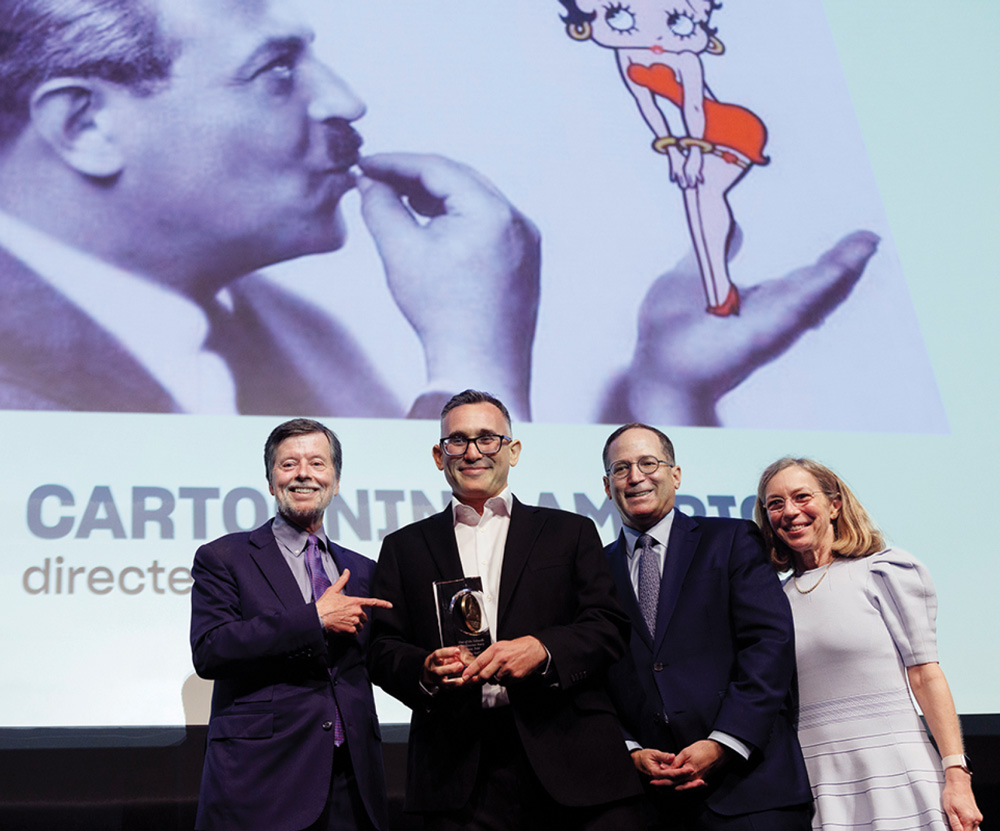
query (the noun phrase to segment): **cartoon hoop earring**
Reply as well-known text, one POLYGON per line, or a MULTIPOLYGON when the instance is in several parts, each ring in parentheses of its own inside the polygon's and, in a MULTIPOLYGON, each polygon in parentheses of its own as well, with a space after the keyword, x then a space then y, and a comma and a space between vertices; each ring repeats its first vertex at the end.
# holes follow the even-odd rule
POLYGON ((592 39, 592 27, 590 21, 586 21, 579 23, 568 23, 566 27, 567 34, 573 39, 579 41, 584 41, 592 39))
POLYGON ((715 35, 710 36, 708 45, 706 49, 707 52, 712 55, 722 55, 725 51, 725 47, 721 40, 715 35))

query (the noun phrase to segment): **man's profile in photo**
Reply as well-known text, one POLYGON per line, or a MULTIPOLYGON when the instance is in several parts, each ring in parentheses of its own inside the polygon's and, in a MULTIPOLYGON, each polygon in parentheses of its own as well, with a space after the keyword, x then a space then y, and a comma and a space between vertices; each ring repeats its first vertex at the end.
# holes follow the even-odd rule
MULTIPOLYGON (((14 409, 279 414, 304 411, 336 416, 401 416, 437 410, 447 382, 472 355, 491 349, 490 381, 527 417, 530 359, 538 300, 538 235, 532 224, 477 172, 441 157, 399 153, 359 157, 362 138, 353 125, 366 111, 362 99, 312 52, 313 33, 290 0, 26 0, 0 8, 0 291, 6 311, 0 326, 0 407, 14 409), (344 328, 314 305, 253 273, 264 266, 340 248, 346 239, 339 201, 356 185, 362 196, 362 213, 380 253, 393 297, 423 343, 429 377, 417 402, 399 402, 344 328), (503 321, 465 341, 452 326, 442 298, 480 284, 503 321), (433 262, 433 286, 424 278, 433 262)), ((337 292, 358 275, 333 275, 330 292, 337 292)))

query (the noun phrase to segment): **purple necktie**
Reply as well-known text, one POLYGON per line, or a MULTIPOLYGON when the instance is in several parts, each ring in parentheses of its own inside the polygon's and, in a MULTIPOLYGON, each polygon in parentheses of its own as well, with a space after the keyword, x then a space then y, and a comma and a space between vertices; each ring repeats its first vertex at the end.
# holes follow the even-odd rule
MULTIPOLYGON (((305 560, 311 583, 314 600, 318 600, 328 588, 332 585, 326 573, 322 563, 318 537, 314 535, 309 535, 307 546, 305 550, 305 560)), ((338 707, 334 700, 334 740, 335 746, 341 746, 345 739, 343 726, 338 707)))
POLYGON ((651 636, 655 638, 657 613, 660 585, 661 579, 659 569, 658 559, 654 549, 655 540, 648 534, 642 534, 637 541, 637 547, 641 548, 639 567, 639 588, 638 597, 640 609, 651 636))

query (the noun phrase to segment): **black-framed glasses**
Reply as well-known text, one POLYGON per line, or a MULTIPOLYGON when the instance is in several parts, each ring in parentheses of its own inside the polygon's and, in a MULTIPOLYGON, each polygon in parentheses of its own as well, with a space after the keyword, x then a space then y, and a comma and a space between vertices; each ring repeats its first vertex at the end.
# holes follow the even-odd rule
POLYGON ((504 441, 511 442, 512 438, 504 435, 486 434, 477 437, 453 436, 440 438, 440 445, 445 454, 449 456, 461 456, 465 454, 470 443, 474 445, 481 455, 495 455, 501 448, 504 441))
POLYGON ((633 466, 637 467, 642 474, 646 475, 650 475, 656 472, 662 464, 668 467, 673 467, 674 464, 650 456, 642 458, 635 462, 620 461, 614 462, 606 472, 614 479, 622 479, 628 476, 633 466))
POLYGON ((767 511, 772 514, 781 514, 785 509, 786 503, 790 502, 798 509, 804 508, 812 502, 816 495, 823 492, 818 490, 813 492, 805 491, 801 491, 790 496, 787 500, 782 497, 775 497, 768 500, 765 504, 767 511))

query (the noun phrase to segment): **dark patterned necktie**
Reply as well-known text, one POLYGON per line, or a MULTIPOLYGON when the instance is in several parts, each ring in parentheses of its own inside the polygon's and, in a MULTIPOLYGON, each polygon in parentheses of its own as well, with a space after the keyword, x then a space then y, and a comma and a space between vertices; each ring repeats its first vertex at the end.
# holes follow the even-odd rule
MULTIPOLYGON (((311 583, 314 601, 319 599, 328 588, 332 585, 323 567, 317 535, 309 535, 305 555, 305 560, 311 583)), ((343 726, 338 707, 334 701, 334 745, 340 747, 343 743, 345 738, 343 726)))
POLYGON ((651 636, 655 636, 657 612, 661 578, 659 570, 658 559, 654 549, 655 540, 649 534, 642 534, 637 541, 637 547, 641 549, 639 564, 639 586, 638 599, 641 612, 651 636))

